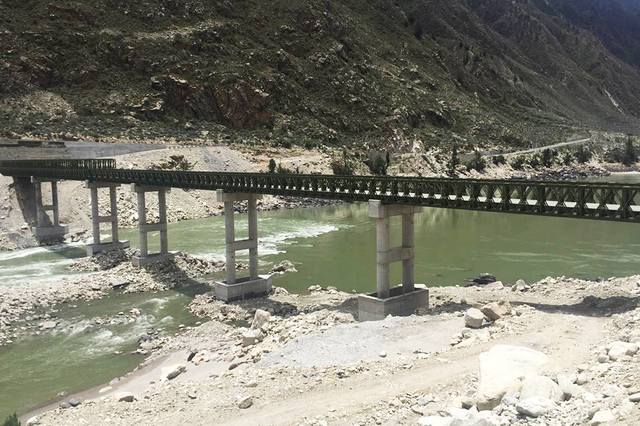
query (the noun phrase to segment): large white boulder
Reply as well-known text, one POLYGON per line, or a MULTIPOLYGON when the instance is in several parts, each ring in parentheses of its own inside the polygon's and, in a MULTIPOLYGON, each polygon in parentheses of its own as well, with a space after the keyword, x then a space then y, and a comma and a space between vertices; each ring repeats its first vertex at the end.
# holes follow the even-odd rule
POLYGON ((270 320, 271 314, 265 310, 257 309, 253 320, 251 325, 251 329, 259 329, 270 320))
POLYGON ((475 308, 470 308, 465 315, 465 325, 470 328, 478 328, 482 327, 484 319, 484 315, 479 309, 475 308))
POLYGON ((538 397, 550 400, 556 402, 560 402, 564 400, 564 393, 559 386, 550 378, 543 376, 536 376, 526 380, 523 385, 520 396, 520 400, 530 399, 528 398, 538 397))
POLYGON ((637 344, 618 341, 611 343, 608 353, 609 358, 614 361, 615 361, 625 355, 632 356, 639 351, 639 347, 637 344))
POLYGON ((548 358, 544 353, 524 347, 504 345, 497 345, 479 355, 480 367, 480 375, 476 403, 479 410, 491 410, 500 404, 502 398, 510 388, 519 383, 520 378, 527 379, 538 375, 548 362, 548 358))
POLYGON ((546 414, 558 406, 552 401, 548 399, 540 397, 534 397, 519 401, 516 407, 517 412, 524 415, 531 417, 537 417, 546 414))

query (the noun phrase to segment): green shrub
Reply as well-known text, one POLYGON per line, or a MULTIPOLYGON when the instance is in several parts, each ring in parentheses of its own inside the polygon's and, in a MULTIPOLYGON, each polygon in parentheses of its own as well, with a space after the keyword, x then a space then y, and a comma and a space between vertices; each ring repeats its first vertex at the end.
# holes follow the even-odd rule
POLYGON ((538 155, 534 155, 530 157, 527 162, 529 166, 535 169, 539 167, 541 163, 540 158, 538 155))
POLYGON ((466 165, 468 171, 475 170, 479 172, 483 172, 485 170, 486 166, 486 162, 479 151, 476 151, 474 155, 474 159, 466 165))
POLYGON ((548 168, 552 167, 554 158, 555 157, 554 153, 555 152, 548 148, 544 150, 543 150, 541 163, 544 167, 548 168))
POLYGON ((504 156, 504 155, 501 154, 493 157, 492 156, 492 161, 495 166, 506 164, 506 160, 504 156))
POLYGON ((277 166, 275 161, 273 158, 269 160, 268 168, 269 172, 269 173, 273 173, 277 170, 276 169, 277 166))
POLYGON ((387 151, 386 157, 379 153, 370 158, 366 163, 369 167, 371 173, 377 175, 386 175, 387 173, 389 155, 387 151))
POLYGON ((454 145, 452 150, 451 157, 448 163, 447 164, 448 174, 450 177, 454 177, 456 168, 460 163, 460 161, 458 157, 458 152, 457 145, 454 145))
POLYGON ((12 414, 13 415, 8 416, 3 425, 4 426, 21 426, 21 424, 17 417, 16 413, 12 414))
POLYGON ((512 168, 515 170, 522 170, 525 164, 526 160, 527 159, 523 156, 517 156, 511 164, 512 168))
POLYGON ((564 154, 563 159, 562 161, 564 165, 568 166, 572 164, 573 160, 573 156, 569 153, 568 152, 564 154))
POLYGON ((276 172, 276 173, 281 174, 295 174, 299 172, 298 168, 294 171, 290 169, 284 167, 280 164, 279 163, 276 172))
POLYGON ((576 152, 576 158, 579 163, 583 164, 587 162, 591 159, 592 155, 592 153, 581 145, 576 152))
POLYGON ((637 162, 638 160, 638 154, 634 146, 630 134, 627 141, 625 145, 624 152, 622 156, 622 161, 621 161, 624 165, 629 166, 637 162))
POLYGON ((353 175, 355 171, 355 167, 352 161, 350 161, 345 150, 343 153, 343 158, 340 160, 334 159, 331 164, 332 170, 334 175, 349 176, 353 175))

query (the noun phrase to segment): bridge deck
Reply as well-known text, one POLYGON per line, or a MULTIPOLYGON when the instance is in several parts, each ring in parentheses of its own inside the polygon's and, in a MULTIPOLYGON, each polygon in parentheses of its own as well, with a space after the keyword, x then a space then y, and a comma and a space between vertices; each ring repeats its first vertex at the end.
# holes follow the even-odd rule
POLYGON ((564 217, 585 218, 611 221, 640 222, 640 185, 626 184, 549 181, 455 179, 399 177, 350 176, 248 173, 138 170, 118 169, 114 160, 31 160, 27 161, 0 161, 0 173, 7 176, 30 176, 68 180, 107 182, 192 189, 213 190, 221 189, 226 191, 355 201, 378 199, 387 204, 408 204, 422 206, 564 217))

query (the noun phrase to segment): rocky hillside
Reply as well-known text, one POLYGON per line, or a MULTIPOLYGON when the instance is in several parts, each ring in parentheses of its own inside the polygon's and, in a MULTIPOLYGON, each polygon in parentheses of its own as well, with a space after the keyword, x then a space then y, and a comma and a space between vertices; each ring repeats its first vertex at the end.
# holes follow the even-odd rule
POLYGON ((21 135, 93 139, 116 138, 216 142, 228 140, 270 140, 281 144, 350 143, 409 151, 442 144, 523 146, 595 128, 634 132, 640 128, 640 77, 633 43, 612 42, 601 30, 611 24, 602 20, 599 25, 579 23, 577 0, 415 0, 273 1, 239 0, 120 0, 0 1, 0 126, 9 138, 21 135))

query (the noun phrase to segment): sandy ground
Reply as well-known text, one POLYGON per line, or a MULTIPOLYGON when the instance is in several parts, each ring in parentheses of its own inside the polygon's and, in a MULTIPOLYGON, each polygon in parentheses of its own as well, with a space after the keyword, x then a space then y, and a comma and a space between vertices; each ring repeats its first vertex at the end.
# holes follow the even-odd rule
POLYGON ((496 423, 485 424, 590 425, 596 412, 611 410, 613 418, 605 424, 630 426, 640 421, 640 405, 629 401, 631 392, 640 391, 640 353, 615 359, 605 356, 614 341, 640 337, 639 276, 600 282, 549 278, 528 286, 523 283, 493 290, 475 287, 431 288, 431 309, 422 309, 414 316, 358 324, 354 296, 328 289, 305 295, 290 295, 280 288, 273 296, 228 305, 204 296, 193 302, 193 310, 213 320, 188 330, 153 353, 142 369, 100 393, 88 393, 83 403, 75 408, 56 408, 33 419, 33 424, 50 425, 107 424, 132 425, 216 424, 227 425, 423 425, 431 415, 448 419, 449 413, 472 407, 479 382, 479 355, 497 345, 524 347, 546 354, 549 360, 541 374, 555 379, 559 373, 578 381, 585 396, 558 403, 553 411, 533 420, 503 403, 498 411, 481 412, 496 423), (464 327, 468 310, 498 301, 510 302, 511 312, 478 328, 464 327), (224 325, 265 316, 269 318, 257 329, 224 325), (162 379, 163 371, 174 369, 181 364, 187 371, 172 380, 162 379), (131 392, 134 402, 117 402, 123 390, 131 392), (261 339, 246 341, 252 332, 260 332, 261 339))

